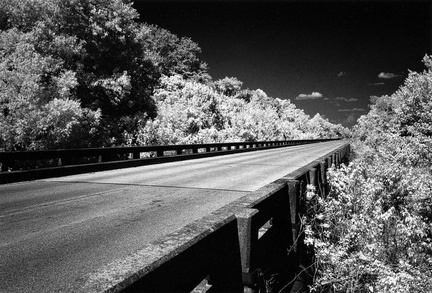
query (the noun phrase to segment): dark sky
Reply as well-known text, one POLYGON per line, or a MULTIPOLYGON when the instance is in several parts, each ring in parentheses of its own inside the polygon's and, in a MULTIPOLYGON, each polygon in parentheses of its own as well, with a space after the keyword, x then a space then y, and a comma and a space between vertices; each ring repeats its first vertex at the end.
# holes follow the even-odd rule
POLYGON ((197 0, 193 1, 171 0, 135 0, 135 7, 141 15, 141 20, 164 28, 181 37, 189 37, 200 45, 202 52, 201 59, 209 65, 211 77, 215 80, 226 77, 235 77, 242 81, 245 88, 261 89, 273 98, 289 99, 311 116, 319 113, 335 123, 352 126, 360 115, 367 113, 370 96, 379 96, 394 93, 402 83, 410 70, 423 71, 424 67, 421 61, 424 55, 432 53, 432 1, 376 1, 372 2, 358 1, 238 1, 197 0))

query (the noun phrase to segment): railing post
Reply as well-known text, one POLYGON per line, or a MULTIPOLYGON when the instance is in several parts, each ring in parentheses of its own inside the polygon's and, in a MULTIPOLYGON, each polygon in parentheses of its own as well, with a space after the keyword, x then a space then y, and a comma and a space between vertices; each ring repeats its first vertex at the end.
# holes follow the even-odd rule
POLYGON ((328 156, 326 160, 327 162, 327 168, 333 167, 332 166, 332 158, 330 155, 329 158, 328 156))
POLYGON ((164 155, 164 151, 162 150, 157 150, 156 153, 157 153, 157 157, 163 157, 164 155))
POLYGON ((314 185, 312 186, 317 187, 317 170, 316 168, 313 168, 309 169, 309 184, 314 185))
POLYGON ((235 214, 237 219, 239 239, 243 281, 244 287, 244 292, 255 292, 257 288, 258 280, 258 275, 259 273, 254 263, 254 252, 256 244, 258 240, 258 230, 253 224, 253 216, 257 214, 259 210, 253 209, 243 209, 235 214))
POLYGON ((327 184, 326 172, 327 168, 326 165, 326 161, 321 161, 320 164, 320 183, 321 187, 320 190, 323 195, 326 195, 328 191, 327 184))
POLYGON ((321 180, 321 184, 325 185, 327 183, 326 176, 326 169, 327 171, 326 161, 324 160, 325 161, 321 161, 319 165, 320 165, 320 172, 321 180))
POLYGON ((138 151, 136 151, 132 153, 133 159, 140 159, 140 152, 138 151))
POLYGON ((298 234, 300 229, 300 225, 299 216, 297 212, 298 210, 298 205, 300 189, 300 182, 297 180, 288 180, 287 182, 290 210, 291 220, 293 248, 294 252, 297 252, 297 242, 298 234))

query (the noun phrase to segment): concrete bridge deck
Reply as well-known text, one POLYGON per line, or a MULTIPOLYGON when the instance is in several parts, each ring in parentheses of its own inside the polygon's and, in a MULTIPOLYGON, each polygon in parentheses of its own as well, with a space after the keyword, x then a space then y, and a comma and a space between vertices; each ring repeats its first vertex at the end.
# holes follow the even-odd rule
POLYGON ((82 277, 105 264, 131 253, 156 239, 208 214, 248 193, 261 187, 303 166, 321 156, 343 145, 343 140, 296 146, 223 156, 85 174, 0 186, 0 278, 2 282, 0 292, 74 292, 82 277))

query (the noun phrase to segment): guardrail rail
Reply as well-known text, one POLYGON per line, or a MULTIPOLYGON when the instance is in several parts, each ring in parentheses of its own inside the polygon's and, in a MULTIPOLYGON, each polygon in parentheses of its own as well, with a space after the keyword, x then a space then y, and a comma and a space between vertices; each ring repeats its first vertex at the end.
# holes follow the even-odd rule
POLYGON ((82 173, 139 166, 142 165, 201 158, 202 157, 214 156, 289 146, 335 140, 337 139, 320 139, 318 140, 295 140, 273 141, 241 142, 214 143, 206 144, 176 145, 155 146, 127 147, 90 148, 80 149, 64 149, 40 151, 24 151, 0 152, 0 184, 53 177, 63 176, 82 173))

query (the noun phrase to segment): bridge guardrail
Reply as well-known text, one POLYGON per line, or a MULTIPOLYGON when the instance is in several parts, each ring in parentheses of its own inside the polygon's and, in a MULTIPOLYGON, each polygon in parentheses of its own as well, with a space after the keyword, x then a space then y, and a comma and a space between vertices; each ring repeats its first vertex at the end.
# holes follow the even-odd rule
POLYGON ((66 149, 39 151, 26 151, 0 152, 0 161, 1 165, 0 178, 0 184, 53 177, 63 176, 82 173, 122 168, 133 167, 142 165, 183 160, 251 151, 295 145, 335 140, 337 139, 321 139, 317 140, 295 140, 273 141, 243 142, 212 143, 208 144, 175 145, 155 146, 129 147, 90 148, 84 149, 66 149), (15 170, 11 169, 14 165, 29 161, 34 161, 43 160, 51 162, 49 167, 39 167, 35 169, 27 169, 15 170))
POLYGON ((313 184, 324 193, 328 188, 326 180, 326 170, 330 166, 347 160, 349 153, 349 143, 348 143, 289 174, 221 208, 207 216, 190 224, 175 232, 170 234, 121 260, 109 264, 84 279, 80 292, 100 293, 105 292, 190 292, 207 276, 212 287, 207 292, 257 292, 262 283, 263 274, 270 272, 276 268, 281 272, 287 274, 288 279, 293 279, 290 292, 304 292, 307 280, 307 270, 299 268, 305 260, 303 247, 299 241, 301 206, 306 184, 313 184), (208 262, 208 267, 200 262, 208 262), (190 270, 196 266, 197 270, 190 270), (259 231, 263 231, 261 237, 259 231))

